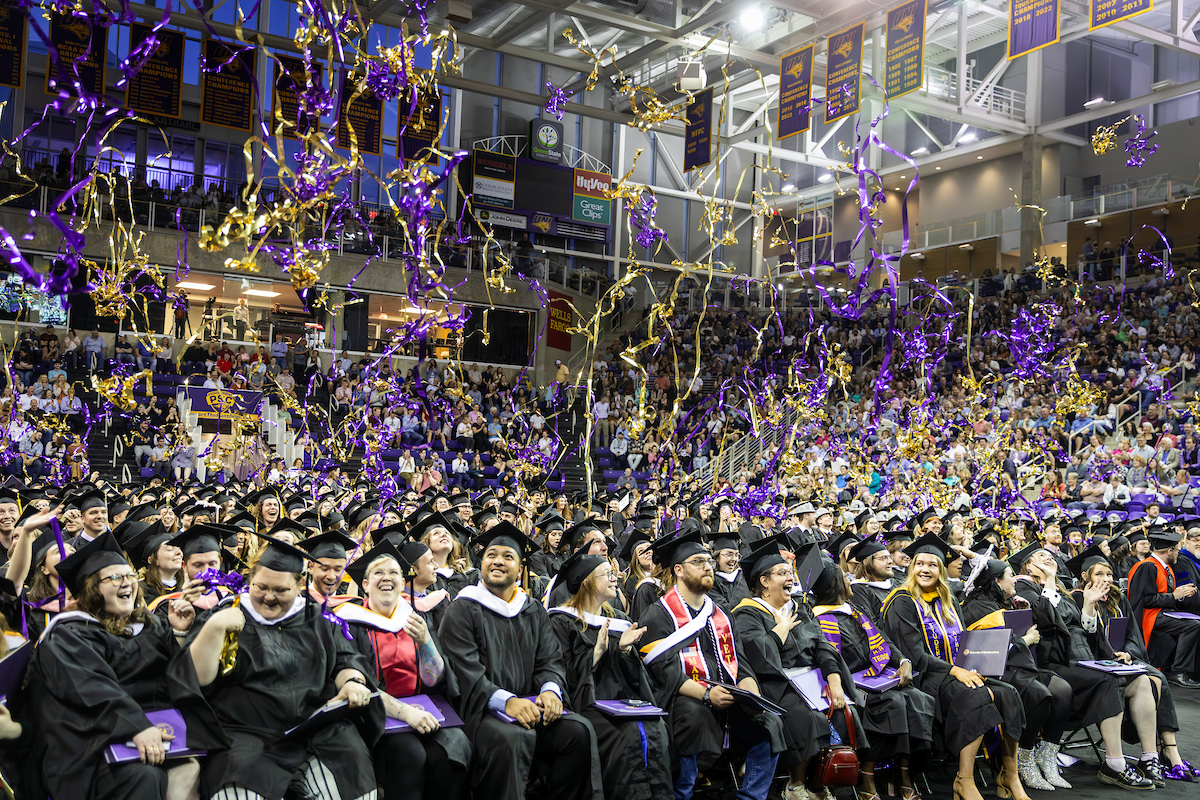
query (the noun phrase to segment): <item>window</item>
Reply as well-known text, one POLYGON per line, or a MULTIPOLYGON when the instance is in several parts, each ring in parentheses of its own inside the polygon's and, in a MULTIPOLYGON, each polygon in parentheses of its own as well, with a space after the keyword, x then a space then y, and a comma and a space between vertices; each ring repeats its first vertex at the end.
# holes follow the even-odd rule
POLYGON ((195 180, 195 137, 167 132, 167 142, 157 129, 152 129, 148 135, 146 180, 152 185, 156 179, 164 190, 169 192, 177 188, 187 192, 195 180))

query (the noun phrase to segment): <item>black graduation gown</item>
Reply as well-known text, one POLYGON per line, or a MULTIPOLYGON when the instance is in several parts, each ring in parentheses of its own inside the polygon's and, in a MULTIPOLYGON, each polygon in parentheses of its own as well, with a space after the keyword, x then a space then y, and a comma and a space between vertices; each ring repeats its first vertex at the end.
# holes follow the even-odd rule
POLYGON ((731 614, 733 610, 741 601, 751 596, 741 568, 732 573, 735 578, 731 581, 720 574, 714 574, 713 588, 707 593, 726 614, 731 614))
MULTIPOLYGON (((1013 687, 990 677, 982 687, 970 688, 950 675, 952 664, 933 655, 925 639, 924 627, 915 600, 905 590, 896 590, 885 603, 882 615, 882 631, 913 664, 916 686, 936 699, 937 731, 940 735, 940 743, 951 756, 959 753, 966 745, 999 725, 1003 725, 1007 735, 1018 741, 1025 725, 1024 709, 1019 695, 1013 687)), ((962 618, 957 603, 952 602, 953 610, 962 618)))
POLYGON ((637 586, 630 600, 629 616, 633 619, 638 621, 640 626, 646 610, 657 602, 660 596, 660 587, 655 581, 647 580, 637 586))
MULTIPOLYGON (((1117 600, 1119 614, 1112 614, 1105 603, 1098 604, 1097 608, 1105 634, 1102 642, 1098 642, 1098 658, 1109 659, 1116 652, 1109 643, 1107 633, 1109 624, 1116 617, 1123 617, 1128 620, 1125 639, 1118 651, 1130 654, 1135 661, 1146 667, 1149 677, 1157 679, 1158 691, 1157 714, 1157 731, 1179 731, 1179 724, 1171 687, 1162 671, 1150 664, 1139 622, 1127 598, 1114 587, 1113 592, 1117 600)), ((1132 717, 1127 713, 1123 725, 1123 737, 1130 743, 1137 743, 1136 731, 1130 731, 1132 717)), ((1081 590, 1077 590, 1071 594, 1078 606, 1082 607, 1083 595, 1081 590)))
POLYGON ((1200 621, 1169 618, 1164 612, 1179 610, 1191 610, 1185 602, 1176 600, 1173 593, 1176 586, 1173 572, 1151 555, 1133 573, 1128 585, 1128 598, 1140 622, 1144 622, 1144 611, 1151 609, 1162 609, 1152 626, 1146 645, 1147 653, 1152 662, 1171 672, 1193 673, 1200 670, 1200 621), (1166 572, 1166 592, 1159 592, 1157 577, 1160 571, 1166 572))
MULTIPOLYGON (((376 642, 378 637, 394 637, 401 635, 373 628, 366 623, 352 622, 350 626, 354 647, 372 665, 372 673, 380 689, 402 700, 401 696, 390 690, 386 683, 385 672, 379 660, 376 642)), ((440 728, 430 736, 418 736, 424 745, 426 739, 439 745, 450 760, 465 769, 470 766, 472 752, 470 743, 461 728, 440 728)), ((447 665, 437 686, 427 687, 419 683, 417 693, 436 695, 451 698, 457 695, 457 685, 452 671, 447 665)), ((441 648, 437 641, 436 630, 430 628, 429 633, 440 653, 441 648)), ((417 736, 415 733, 391 734, 417 736)), ((361 600, 355 604, 361 605, 361 600)))
MULTIPOLYGON (((624 800, 651 800, 670 796, 673 790, 669 759, 667 726, 663 718, 629 719, 610 717, 595 709, 595 701, 635 699, 653 703, 654 699, 649 676, 635 650, 627 656, 620 652, 620 632, 610 631, 607 650, 599 662, 593 665, 593 654, 599 631, 597 626, 584 623, 571 614, 550 610, 551 624, 562 651, 570 690, 570 707, 588 718, 596 732, 605 797, 624 800)), ((613 618, 629 621, 628 616, 614 611, 613 618)))
POLYGON ((1037 662, 1042 668, 1051 670, 1072 686, 1072 712, 1083 725, 1093 725, 1122 712, 1123 704, 1123 680, 1116 676, 1078 666, 1077 661, 1097 658, 1103 633, 1099 625, 1096 633, 1088 634, 1083 629, 1080 609, 1069 595, 1061 595, 1057 607, 1042 594, 1042 586, 1025 576, 1020 576, 1016 582, 1017 593, 1029 602, 1042 640, 1036 645, 1037 662))
MULTIPOLYGON (((860 717, 870 737, 871 747, 866 760, 879 761, 896 756, 906 757, 931 748, 935 707, 934 698, 910 684, 904 687, 896 686, 884 692, 856 691, 860 717)), ((870 648, 867 633, 853 616, 833 608, 828 613, 836 619, 841 638, 838 650, 850 673, 856 673, 871 667, 870 648)), ((887 666, 898 670, 902 657, 900 653, 880 630, 891 653, 887 666)))
MULTIPOLYGON (((127 637, 110 634, 100 623, 78 612, 67 612, 36 647, 30 664, 22 703, 36 729, 33 756, 41 767, 44 786, 53 798, 120 800, 160 800, 167 787, 167 769, 138 762, 111 766, 105 763, 104 750, 109 744, 128 741, 151 726, 145 711, 181 706, 184 699, 199 692, 189 655, 181 651, 170 628, 153 618, 139 634, 127 637), (174 656, 187 662, 168 679, 167 666, 174 656)), ((187 747, 218 749, 227 744, 210 715, 188 715, 187 747)))
MULTIPOLYGON (((791 765, 800 763, 814 756, 824 747, 828 746, 830 737, 829 720, 824 713, 812 709, 792 687, 784 670, 802 667, 818 667, 823 675, 840 674, 845 694, 856 702, 860 700, 849 671, 835 649, 825 640, 816 623, 801 605, 803 621, 791 629, 785 642, 781 642, 773 630, 776 619, 755 601, 747 600, 735 609, 731 617, 740 649, 757 679, 763 696, 784 708, 783 723, 788 736, 789 752, 784 761, 791 765)), ((853 707, 850 707, 855 720, 858 748, 870 748, 870 743, 853 707)), ((843 714, 834 714, 833 721, 846 742, 845 718, 843 714)))
MULTIPOLYGON (((723 753, 726 725, 732 738, 748 746, 766 740, 771 741, 773 753, 783 753, 788 747, 788 741, 779 716, 763 714, 752 717, 738 703, 725 711, 710 709, 700 701, 681 695, 679 690, 687 679, 679 653, 694 642, 704 656, 709 675, 722 677, 722 682, 736 684, 746 678, 756 678, 735 631, 734 640, 739 675, 727 675, 715 655, 715 644, 707 627, 689 641, 681 642, 646 665, 652 681, 657 706, 669 712, 672 762, 676 763, 681 756, 697 756, 700 771, 709 768, 723 753)), ((642 640, 643 659, 647 653, 647 646, 674 633, 676 627, 663 603, 656 602, 650 605, 639 620, 639 625, 647 628, 642 640)), ((697 611, 689 608, 693 617, 697 611)))
POLYGON ((604 795, 594 733, 584 714, 565 716, 549 726, 526 730, 518 725, 502 721, 490 713, 488 703, 496 691, 503 690, 522 698, 537 695, 546 683, 555 683, 563 691, 564 705, 570 700, 562 654, 544 607, 528 596, 515 616, 507 617, 465 596, 451 603, 438 632, 446 664, 454 671, 459 691, 456 703, 466 733, 475 750, 471 781, 477 793, 485 790, 488 797, 500 800, 523 800, 539 736, 553 736, 574 725, 585 725, 592 749, 590 791, 569 796, 590 796, 598 800, 604 795))
POLYGON ((480 577, 479 571, 473 568, 464 573, 460 573, 445 568, 437 570, 438 580, 435 588, 447 589, 453 599, 464 588, 478 582, 480 577))
POLYGON ((895 588, 892 581, 888 579, 883 581, 852 581, 851 586, 852 595, 849 602, 852 606, 864 614, 878 627, 880 623, 882 605, 888 594, 895 588))
POLYGON ((547 579, 551 578, 557 575, 565 556, 558 554, 548 553, 544 551, 539 551, 530 556, 530 563, 529 568, 535 574, 547 579))
POLYGON ((281 799, 296 774, 311 755, 332 773, 342 798, 353 800, 377 788, 369 750, 383 731, 383 705, 373 702, 358 716, 358 727, 351 721, 338 721, 316 731, 307 739, 279 741, 284 732, 300 724, 338 693, 333 680, 342 669, 358 669, 374 690, 372 665, 344 635, 341 627, 323 618, 319 605, 307 600, 302 611, 271 626, 260 623, 246 610, 244 627, 239 633, 235 668, 204 688, 204 695, 232 741, 231 749, 207 758, 203 772, 204 786, 210 794, 227 785, 240 785, 271 800, 281 799))

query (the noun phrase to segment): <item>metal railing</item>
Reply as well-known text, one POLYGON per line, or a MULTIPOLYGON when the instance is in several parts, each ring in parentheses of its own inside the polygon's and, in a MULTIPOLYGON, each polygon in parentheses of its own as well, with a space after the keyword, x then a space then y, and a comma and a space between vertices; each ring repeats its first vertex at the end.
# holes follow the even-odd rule
MULTIPOLYGON (((991 114, 1021 121, 1025 121, 1026 93, 999 85, 993 82, 981 91, 971 102, 991 114)), ((953 103, 957 102, 957 73, 931 64, 925 64, 923 91, 928 95, 953 103)), ((964 85, 968 98, 982 85, 983 81, 969 74, 964 85)))
POLYGON ((778 447, 782 445, 785 434, 791 431, 796 420, 796 411, 790 408, 785 411, 782 421, 776 426, 761 426, 758 437, 748 432, 724 450, 703 469, 694 473, 694 477, 699 477, 702 485, 724 478, 732 482, 736 481, 737 475, 753 460, 758 458, 771 447, 778 447))

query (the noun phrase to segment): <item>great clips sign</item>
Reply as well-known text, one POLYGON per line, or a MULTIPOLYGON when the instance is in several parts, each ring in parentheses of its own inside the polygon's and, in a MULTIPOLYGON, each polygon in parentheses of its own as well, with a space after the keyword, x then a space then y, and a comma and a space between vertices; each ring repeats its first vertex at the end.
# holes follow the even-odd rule
POLYGON ((612 202, 605 194, 611 190, 612 177, 608 174, 579 169, 574 169, 573 204, 572 219, 578 222, 595 225, 607 226, 611 225, 611 212, 612 202))

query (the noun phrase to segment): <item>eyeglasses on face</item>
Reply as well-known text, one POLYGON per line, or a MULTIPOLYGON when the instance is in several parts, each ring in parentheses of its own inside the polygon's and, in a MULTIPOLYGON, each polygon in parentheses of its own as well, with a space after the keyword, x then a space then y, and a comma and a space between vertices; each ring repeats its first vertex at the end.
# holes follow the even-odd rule
POLYGON ((118 573, 101 579, 102 582, 107 581, 111 583, 114 587, 118 587, 122 585, 127 581, 131 583, 136 583, 138 579, 135 573, 130 572, 128 573, 118 573))
POLYGON ((703 569, 704 568, 712 567, 715 563, 713 559, 709 557, 694 557, 682 562, 686 565, 698 567, 703 569))

